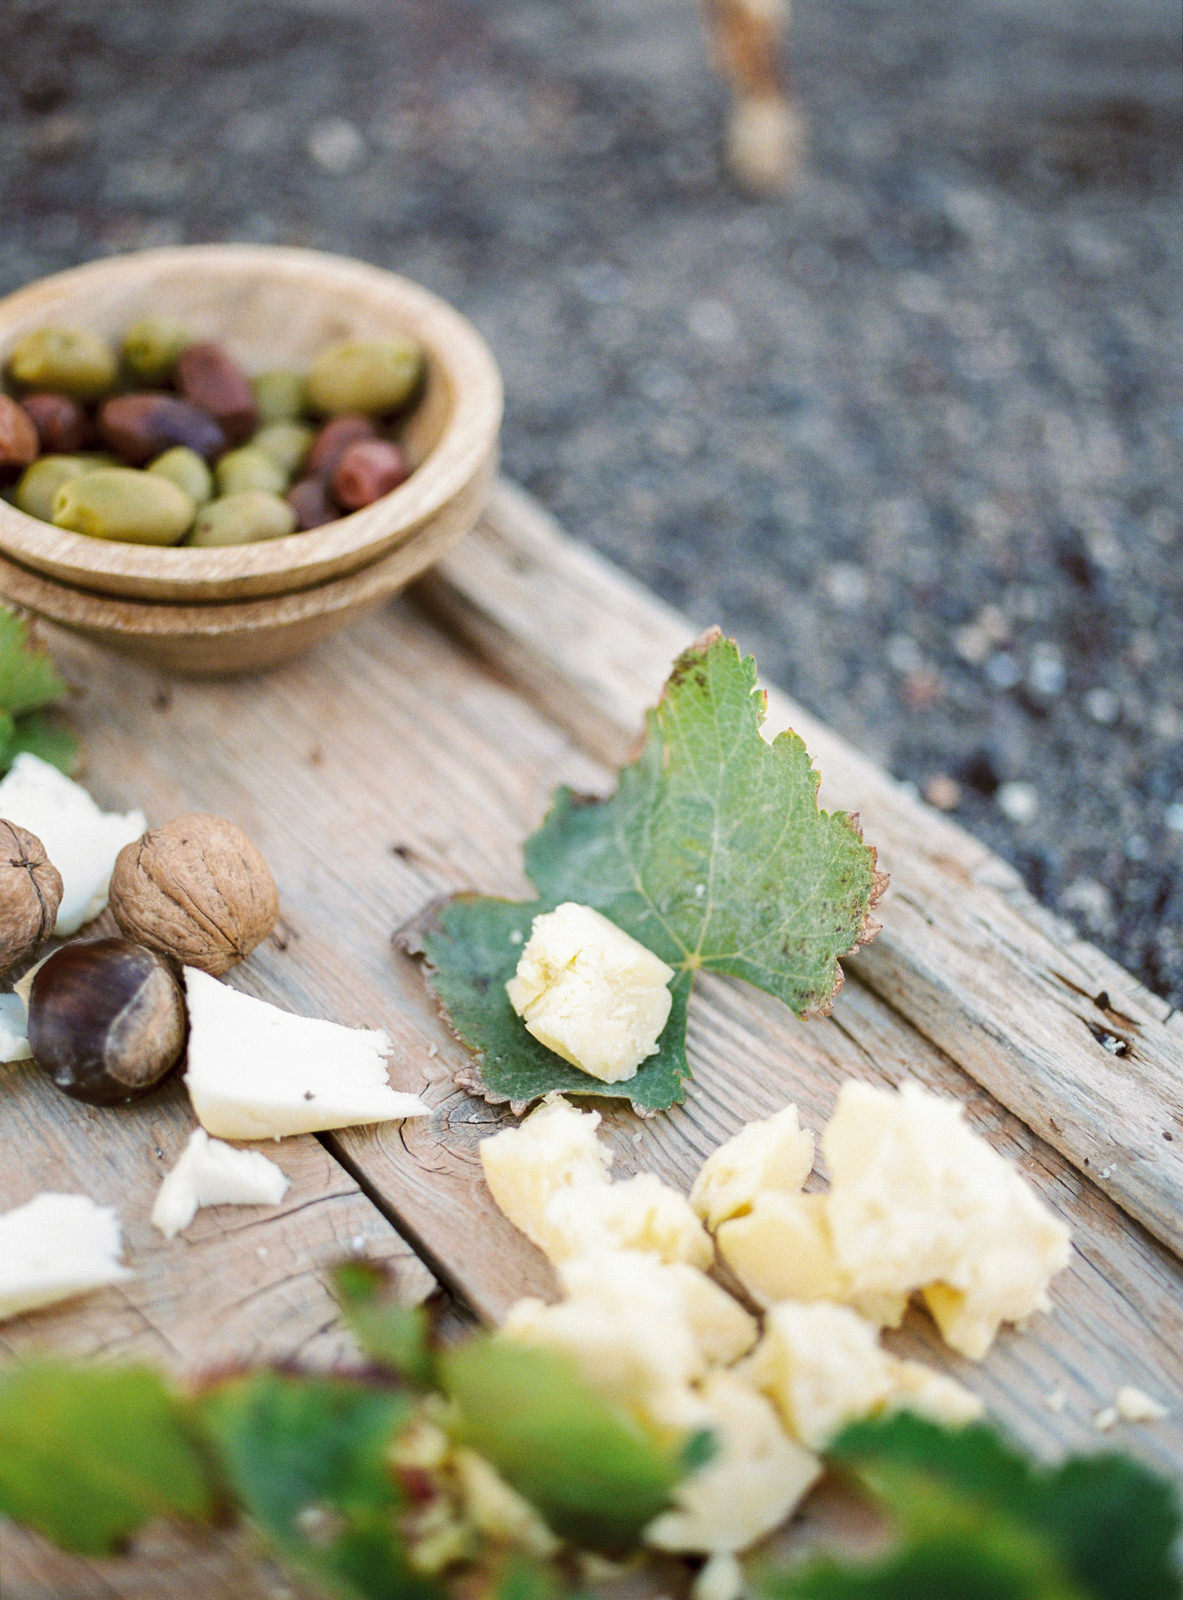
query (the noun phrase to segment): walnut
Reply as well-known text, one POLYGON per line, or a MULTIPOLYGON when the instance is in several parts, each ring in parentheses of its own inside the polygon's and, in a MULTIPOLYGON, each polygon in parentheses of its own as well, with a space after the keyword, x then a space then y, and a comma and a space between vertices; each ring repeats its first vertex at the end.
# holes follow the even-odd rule
POLYGON ((109 905, 119 927, 128 938, 218 977, 246 956, 272 931, 278 916, 278 894, 272 875, 257 849, 237 825, 213 815, 190 814, 146 834, 120 851, 111 879, 109 905))
POLYGON ((36 952, 52 933, 63 891, 62 877, 47 857, 42 841, 26 829, 7 821, 0 821, 0 972, 6 972, 36 952))

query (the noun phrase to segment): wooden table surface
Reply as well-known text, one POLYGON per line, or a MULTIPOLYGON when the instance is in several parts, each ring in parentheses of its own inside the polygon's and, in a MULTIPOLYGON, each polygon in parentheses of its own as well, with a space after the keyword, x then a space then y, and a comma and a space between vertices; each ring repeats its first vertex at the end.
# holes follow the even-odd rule
MULTIPOLYGON (((153 825, 189 809, 219 812, 240 823, 265 853, 282 891, 282 925, 230 981, 286 1009, 389 1030, 394 1087, 425 1092, 432 1118, 268 1145, 293 1183, 278 1210, 204 1210, 182 1237, 166 1242, 147 1220, 156 1188, 195 1124, 180 1085, 128 1111, 97 1111, 62 1098, 34 1068, 0 1074, 0 1211, 48 1188, 86 1192, 120 1212, 133 1279, 115 1288, 0 1325, 0 1361, 45 1348, 107 1359, 150 1358, 179 1373, 280 1355, 327 1365, 351 1350, 323 1283, 326 1264, 352 1252, 393 1263, 409 1302, 443 1288, 459 1308, 494 1322, 517 1297, 553 1288, 547 1263, 497 1212, 481 1180, 477 1143, 510 1117, 454 1087, 466 1057, 440 1021, 415 962, 391 950, 390 933, 435 894, 461 888, 525 895, 521 849, 560 781, 604 793, 693 626, 561 534, 523 493, 501 483, 480 527, 413 593, 302 659, 261 677, 221 682, 175 680, 58 635, 53 647, 79 694, 88 788, 107 808, 143 807, 153 825)), ((804 1024, 763 994, 723 979, 703 982, 690 1009, 692 1079, 684 1106, 643 1122, 622 1109, 605 1115, 619 1174, 651 1169, 685 1190, 709 1150, 745 1122, 796 1100, 806 1124, 819 1128, 845 1078, 893 1084, 908 1076, 966 1103, 971 1122, 1018 1165, 1073 1231, 1073 1262, 1053 1285, 1054 1314, 1005 1333, 980 1365, 951 1356, 918 1311, 890 1343, 953 1373, 981 1395, 990 1414, 1040 1455, 1116 1444, 1178 1478, 1183 1456, 1183 1027, 1167 1006, 1032 903, 1013 872, 946 819, 930 811, 786 697, 770 694, 769 729, 797 728, 823 774, 822 803, 857 811, 891 878, 877 941, 851 961, 832 1019, 804 1024), (1129 1382, 1168 1406, 1167 1421, 1097 1434, 1092 1419, 1129 1382)), ((179 1595, 248 1600, 300 1592, 242 1541, 156 1527, 118 1562, 66 1559, 26 1532, 0 1524, 0 1595, 9 1600, 179 1595)))

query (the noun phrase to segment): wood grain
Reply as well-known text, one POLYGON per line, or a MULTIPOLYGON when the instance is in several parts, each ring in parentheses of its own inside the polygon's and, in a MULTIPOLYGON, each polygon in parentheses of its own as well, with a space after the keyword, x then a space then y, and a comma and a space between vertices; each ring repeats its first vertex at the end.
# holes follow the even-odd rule
MULTIPOLYGON (((399 1262, 412 1297, 432 1283, 402 1241, 486 1319, 496 1319, 517 1296, 553 1287, 547 1264, 495 1210, 480 1175, 478 1141, 509 1118, 453 1086, 468 1057, 443 1028, 414 962, 391 951, 389 933, 434 894, 461 887, 524 895, 521 849, 559 781, 602 792, 690 627, 549 529, 528 501, 501 490, 494 510, 430 585, 263 678, 182 683, 64 636, 54 640, 65 672, 81 687, 76 716, 85 733, 88 787, 106 807, 142 804, 154 824, 187 810, 216 810, 240 823, 263 850, 281 887, 281 928, 231 979, 237 986, 294 1010, 390 1031, 394 1086, 427 1093, 431 1119, 266 1147, 295 1179, 280 1216, 208 1212, 172 1247, 152 1235, 145 1220, 158 1174, 189 1125, 180 1089, 127 1113, 92 1113, 61 1100, 26 1067, 0 1077, 0 1138, 22 1154, 0 1174, 2 1203, 14 1205, 44 1185, 78 1187, 120 1206, 138 1278, 117 1290, 4 1325, 0 1356, 32 1347, 152 1355, 187 1371, 211 1359, 296 1348, 317 1362, 342 1348, 321 1279, 325 1259, 364 1231, 373 1251, 399 1262)), ((811 725, 805 736, 826 770, 829 792, 857 799, 882 819, 898 887, 884 907, 892 969, 858 958, 831 1020, 803 1025, 769 998, 728 980, 704 981, 691 1008, 689 1045, 694 1074, 685 1106, 645 1122, 618 1110, 604 1122, 620 1173, 651 1169, 685 1189, 708 1150, 742 1123, 794 1099, 817 1128, 847 1077, 892 1084, 908 1074, 966 1103, 973 1124, 1020 1166, 1074 1231, 1075 1256, 1052 1290, 1056 1314, 1004 1335, 981 1365, 951 1359, 919 1312, 894 1339, 977 1388, 993 1414, 1040 1454, 1114 1443, 1173 1473, 1183 1455, 1183 1265, 1120 1207, 1128 1183, 1067 1158, 1083 1115, 1050 1097, 1095 1093, 1069 1026, 1073 1006, 1044 995, 1016 952, 1072 978, 1107 972, 1112 1007, 1148 1019, 1137 1035, 1141 1052, 1176 1046, 1175 1027, 1086 947, 1059 943, 978 845, 904 800, 882 776, 811 725), (1035 1073, 1045 1046, 1000 998, 997 973, 981 980, 942 945, 954 937, 1019 975, 1022 1002, 1060 1025, 1061 1077, 1039 1079, 1049 1103, 1032 1113, 1017 1094, 1018 1114, 981 1082, 1015 1054, 1035 1073), (1136 1383, 1171 1408, 1167 1422, 1097 1435, 1092 1419, 1123 1383, 1136 1383), (925 950, 908 954, 906 931, 928 916, 925 950)), ((55 1585, 53 1557, 5 1529, 7 1596, 108 1595, 88 1575, 55 1585)), ((197 1541, 194 1594, 238 1594, 215 1570, 223 1555, 197 1541)), ((113 1592, 149 1597, 134 1562, 113 1592)))
MULTIPOLYGON (((880 936, 848 968, 895 1006, 921 1034, 950 1052, 982 1084, 1175 1251, 1183 1250, 1183 1020, 1115 963, 1038 908, 1013 870, 954 824, 916 800, 818 720, 780 693, 769 695, 769 728, 795 727, 823 772, 822 803, 857 812, 891 879, 880 936)), ((425 590, 438 616, 588 749, 613 764, 623 760, 675 654, 690 641, 690 625, 590 552, 573 546, 526 495, 502 484, 478 539, 442 563, 425 590)))

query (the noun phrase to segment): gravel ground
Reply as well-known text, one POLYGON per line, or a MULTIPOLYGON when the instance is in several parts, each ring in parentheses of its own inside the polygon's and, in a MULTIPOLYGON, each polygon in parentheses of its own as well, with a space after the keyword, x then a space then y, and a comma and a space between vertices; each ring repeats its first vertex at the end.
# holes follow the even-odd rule
POLYGON ((719 170, 724 93, 709 72, 692 0, 157 0, 150 6, 3 0, 0 45, 0 291, 97 254, 158 243, 227 238, 314 245, 404 270, 459 304, 488 335, 507 376, 505 465, 569 527, 703 623, 721 621, 774 679, 1015 862, 1034 891, 1169 999, 1183 1000, 1183 615, 1179 552, 1183 410, 1178 15, 1155 0, 798 0, 793 67, 813 128, 809 174, 788 201, 745 200, 719 170))

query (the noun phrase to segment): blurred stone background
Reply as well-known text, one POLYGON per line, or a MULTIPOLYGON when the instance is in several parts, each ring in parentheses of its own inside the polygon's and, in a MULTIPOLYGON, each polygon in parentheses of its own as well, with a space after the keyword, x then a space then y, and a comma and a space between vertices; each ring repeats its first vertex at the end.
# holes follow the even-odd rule
POLYGON ((0 291, 98 254, 163 243, 233 238, 326 247, 405 272, 457 303, 489 337, 506 375, 505 463, 567 526, 701 622, 721 621, 776 681, 1015 862, 1034 891, 1169 999, 1183 999, 1183 584, 1180 557, 1183 278, 1178 10, 1152 0, 798 0, 792 35, 793 72, 812 126, 810 170, 790 198, 753 202, 720 171, 726 95, 710 72, 694 0, 68 0, 2 0, 0 7, 0 291))

